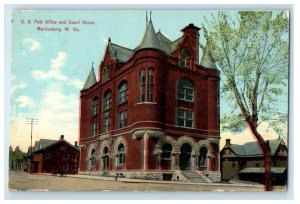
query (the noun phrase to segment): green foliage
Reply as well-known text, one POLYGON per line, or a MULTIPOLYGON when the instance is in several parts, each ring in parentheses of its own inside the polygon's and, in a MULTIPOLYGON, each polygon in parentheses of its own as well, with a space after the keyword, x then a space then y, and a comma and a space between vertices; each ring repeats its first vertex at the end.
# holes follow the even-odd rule
POLYGON ((202 30, 208 46, 215 61, 222 74, 221 89, 221 97, 229 103, 232 110, 230 116, 226 115, 222 118, 223 128, 228 128, 234 131, 239 131, 246 127, 247 124, 252 123, 257 128, 261 121, 269 121, 270 125, 280 132, 279 128, 283 121, 287 122, 287 112, 280 112, 276 107, 287 91, 288 66, 289 56, 289 20, 282 16, 282 12, 260 11, 241 11, 234 13, 225 11, 221 11, 216 15, 212 15, 212 20, 207 20, 207 26, 202 25, 202 30))

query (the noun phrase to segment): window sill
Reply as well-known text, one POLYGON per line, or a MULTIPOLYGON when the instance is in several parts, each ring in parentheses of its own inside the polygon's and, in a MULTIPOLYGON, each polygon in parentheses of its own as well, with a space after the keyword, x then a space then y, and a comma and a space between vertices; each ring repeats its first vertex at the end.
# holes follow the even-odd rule
POLYGON ((118 106, 121 106, 129 104, 128 103, 128 101, 125 101, 118 104, 118 106))
POLYGON ((155 105, 158 103, 156 102, 137 102, 139 103, 135 103, 135 105, 155 105))
POLYGON ((188 127, 175 125, 175 127, 180 128, 191 129, 192 130, 196 128, 192 127, 188 127))
POLYGON ((184 99, 178 98, 178 100, 183 102, 190 103, 194 103, 194 99, 193 101, 184 99))

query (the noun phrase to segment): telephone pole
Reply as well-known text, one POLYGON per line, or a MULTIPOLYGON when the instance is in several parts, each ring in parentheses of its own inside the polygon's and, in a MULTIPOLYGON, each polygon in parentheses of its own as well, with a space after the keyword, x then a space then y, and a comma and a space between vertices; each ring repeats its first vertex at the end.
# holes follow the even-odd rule
POLYGON ((34 118, 26 118, 26 124, 30 124, 31 126, 31 141, 30 152, 30 156, 32 156, 32 147, 33 149, 32 144, 32 133, 33 125, 37 125, 38 123, 38 119, 34 118))

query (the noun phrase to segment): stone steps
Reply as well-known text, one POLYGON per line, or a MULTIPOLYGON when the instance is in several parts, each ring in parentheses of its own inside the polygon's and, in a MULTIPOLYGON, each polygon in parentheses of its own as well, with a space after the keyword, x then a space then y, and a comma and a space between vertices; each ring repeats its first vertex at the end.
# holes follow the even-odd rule
POLYGON ((196 172, 181 172, 184 177, 190 182, 197 183, 210 183, 210 180, 200 173, 196 172))

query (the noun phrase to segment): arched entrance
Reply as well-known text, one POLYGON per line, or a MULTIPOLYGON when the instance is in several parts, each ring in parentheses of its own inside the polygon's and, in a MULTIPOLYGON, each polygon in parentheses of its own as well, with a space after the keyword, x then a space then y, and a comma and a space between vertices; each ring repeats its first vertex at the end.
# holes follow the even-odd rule
POLYGON ((180 170, 191 170, 191 157, 192 147, 189 143, 185 143, 181 146, 180 151, 179 162, 180 170))
POLYGON ((171 168, 171 159, 172 145, 169 143, 165 143, 165 145, 164 143, 162 147, 161 162, 161 168, 164 170, 170 170, 171 168))
POLYGON ((106 145, 103 150, 103 159, 102 157, 103 161, 103 170, 108 170, 109 163, 108 148, 106 145))
POLYGON ((92 149, 89 161, 89 170, 95 170, 95 165, 96 157, 96 153, 95 149, 92 149))

